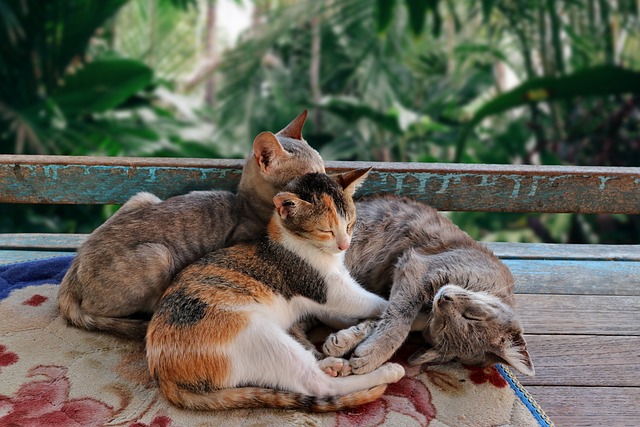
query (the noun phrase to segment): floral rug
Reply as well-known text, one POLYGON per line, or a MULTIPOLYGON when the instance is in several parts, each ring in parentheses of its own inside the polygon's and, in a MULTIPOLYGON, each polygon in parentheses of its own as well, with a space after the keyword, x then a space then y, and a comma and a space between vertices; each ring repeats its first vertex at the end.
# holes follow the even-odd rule
POLYGON ((0 266, 0 426, 126 426, 130 427, 217 426, 438 426, 548 426, 553 424, 510 372, 502 366, 480 369, 453 364, 436 366, 410 367, 405 364, 406 357, 416 349, 408 343, 394 359, 406 367, 407 375, 399 382, 388 387, 384 396, 379 400, 352 410, 325 414, 315 414, 278 410, 238 410, 218 412, 202 412, 179 410, 165 401, 148 374, 143 345, 119 339, 103 334, 86 332, 70 327, 59 317, 56 304, 58 284, 73 257, 57 257, 52 259, 0 266))

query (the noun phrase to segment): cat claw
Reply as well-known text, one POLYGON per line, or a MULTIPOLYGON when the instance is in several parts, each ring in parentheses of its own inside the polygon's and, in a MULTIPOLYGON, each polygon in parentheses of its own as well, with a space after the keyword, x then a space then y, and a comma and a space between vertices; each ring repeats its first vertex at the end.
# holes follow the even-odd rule
POLYGON ((323 353, 329 356, 336 357, 340 357, 346 354, 350 349, 348 344, 345 339, 341 339, 345 334, 341 333, 344 331, 338 331, 340 332, 333 333, 328 336, 322 348, 323 353))
POLYGON ((371 372, 383 365, 391 356, 385 358, 382 349, 368 345, 359 345, 354 352, 353 356, 349 360, 353 372, 359 375, 371 372))
POLYGON ((318 362, 319 367, 327 374, 333 377, 339 376, 343 377, 351 374, 352 372, 351 366, 348 360, 334 357, 328 357, 318 362))

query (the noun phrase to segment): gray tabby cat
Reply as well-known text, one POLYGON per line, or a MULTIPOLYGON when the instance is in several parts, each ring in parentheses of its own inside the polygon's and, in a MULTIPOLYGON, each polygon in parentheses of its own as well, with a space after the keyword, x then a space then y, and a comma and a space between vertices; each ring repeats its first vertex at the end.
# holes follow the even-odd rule
POLYGON ((150 193, 139 193, 122 206, 114 215, 92 233, 82 246, 61 284, 58 299, 61 315, 71 324, 83 329, 105 331, 128 338, 142 339, 146 332, 148 321, 139 315, 154 313, 161 296, 177 272, 206 253, 239 242, 258 239, 263 233, 273 211, 273 197, 293 179, 307 173, 324 172, 324 164, 319 154, 303 140, 301 133, 306 117, 306 110, 276 135, 264 131, 255 138, 252 152, 247 158, 237 194, 224 191, 196 191, 162 201, 150 193))
POLYGON ((352 276, 367 289, 389 298, 389 305, 380 320, 370 320, 330 335, 322 349, 327 356, 341 357, 354 349, 350 362, 354 373, 361 374, 369 372, 386 362, 403 343, 411 330, 421 330, 425 340, 433 347, 415 353, 409 360, 410 364, 443 363, 455 359, 465 364, 486 366, 498 363, 507 363, 525 375, 534 375, 534 368, 522 334, 523 330, 514 312, 514 279, 509 270, 492 252, 462 231, 449 220, 427 205, 406 198, 392 197, 380 197, 357 202, 358 217, 357 228, 345 261, 352 276))

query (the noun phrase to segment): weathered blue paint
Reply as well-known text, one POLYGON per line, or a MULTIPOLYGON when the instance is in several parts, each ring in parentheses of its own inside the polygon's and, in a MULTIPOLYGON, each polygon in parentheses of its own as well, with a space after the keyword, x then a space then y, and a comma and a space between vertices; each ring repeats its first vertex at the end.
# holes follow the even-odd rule
MULTIPOLYGON (((640 168, 566 167, 562 166, 480 165, 399 163, 327 162, 327 171, 334 172, 373 165, 373 170, 357 195, 370 195, 384 193, 400 194, 424 201, 441 210, 514 212, 640 213, 640 168)), ((164 198, 194 190, 236 190, 240 178, 243 160, 101 158, 50 156, 0 156, 0 202, 17 203, 55 203, 120 204, 139 191, 148 191, 164 198)))

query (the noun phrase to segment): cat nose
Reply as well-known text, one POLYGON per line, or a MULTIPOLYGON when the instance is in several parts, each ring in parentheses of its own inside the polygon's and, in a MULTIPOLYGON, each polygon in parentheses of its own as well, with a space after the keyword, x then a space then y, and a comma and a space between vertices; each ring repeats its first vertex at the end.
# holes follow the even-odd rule
POLYGON ((442 307, 443 306, 453 301, 453 298, 445 293, 442 293, 439 298, 438 301, 438 306, 442 307))
POLYGON ((350 246, 350 242, 348 241, 344 241, 342 242, 338 242, 338 248, 342 251, 343 251, 347 250, 350 246))

